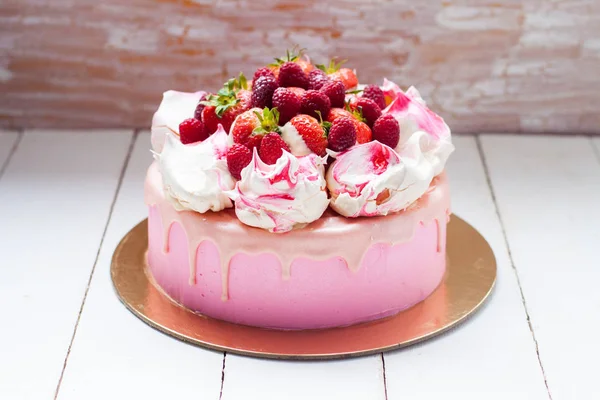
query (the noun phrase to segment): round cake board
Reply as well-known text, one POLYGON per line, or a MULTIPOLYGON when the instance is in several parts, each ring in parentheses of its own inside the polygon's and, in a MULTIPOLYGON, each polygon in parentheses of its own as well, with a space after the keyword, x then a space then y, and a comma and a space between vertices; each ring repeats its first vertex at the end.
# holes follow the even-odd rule
POLYGON ((381 320, 346 327, 316 330, 290 331, 266 329, 235 324, 215 319, 189 311, 173 301, 158 289, 146 273, 147 229, 147 219, 141 222, 125 235, 116 249, 112 259, 111 274, 116 293, 125 306, 135 315, 151 326, 178 339, 207 348, 255 357, 285 359, 332 359, 366 355, 396 349, 426 340, 455 326, 466 319, 480 307, 492 291, 496 277, 496 263, 494 255, 487 241, 470 225, 463 220, 453 215, 447 229, 447 271, 441 284, 428 298, 403 312, 381 320))

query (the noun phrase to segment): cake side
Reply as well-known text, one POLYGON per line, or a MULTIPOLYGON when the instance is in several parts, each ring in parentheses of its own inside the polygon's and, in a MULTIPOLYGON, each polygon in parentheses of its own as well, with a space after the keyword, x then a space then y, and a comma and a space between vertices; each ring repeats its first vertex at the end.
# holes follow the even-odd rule
POLYGON ((154 163, 148 171, 145 187, 145 200, 149 207, 149 239, 148 260, 150 271, 159 286, 173 299, 188 308, 203 314, 237 323, 283 329, 307 329, 347 325, 370 320, 396 313, 421 301, 435 289, 442 279, 445 268, 445 236, 450 204, 446 178, 443 174, 436 179, 426 194, 408 210, 392 216, 349 220, 330 211, 317 221, 301 229, 278 235, 242 224, 231 210, 202 214, 176 211, 164 196, 160 172, 154 163))

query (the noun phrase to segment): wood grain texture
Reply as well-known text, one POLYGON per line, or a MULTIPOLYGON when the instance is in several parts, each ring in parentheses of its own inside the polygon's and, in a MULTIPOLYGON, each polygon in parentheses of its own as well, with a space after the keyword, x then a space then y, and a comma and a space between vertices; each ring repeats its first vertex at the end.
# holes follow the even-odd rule
POLYGON ((596 73, 600 64, 600 2, 589 0, 508 0, 496 1, 484 0, 427 2, 358 0, 307 1, 227 0, 106 0, 102 2, 66 0, 3 0, 0 12, 0 127, 147 127, 165 89, 188 91, 218 88, 225 79, 241 70, 248 74, 294 44, 308 48, 314 59, 321 61, 333 54, 351 60, 362 82, 376 82, 385 76, 405 86, 415 85, 435 110, 444 116, 454 131, 481 132, 500 130, 507 132, 600 132, 600 82, 596 73))
POLYGON ((482 135, 481 142, 492 185, 514 264, 519 276, 532 327, 538 344, 540 359, 544 369, 552 399, 600 399, 600 388, 597 383, 597 361, 600 356, 600 320, 597 313, 600 308, 598 244, 600 237, 600 209, 597 204, 600 197, 600 164, 589 138, 575 137, 548 138, 526 136, 482 135))

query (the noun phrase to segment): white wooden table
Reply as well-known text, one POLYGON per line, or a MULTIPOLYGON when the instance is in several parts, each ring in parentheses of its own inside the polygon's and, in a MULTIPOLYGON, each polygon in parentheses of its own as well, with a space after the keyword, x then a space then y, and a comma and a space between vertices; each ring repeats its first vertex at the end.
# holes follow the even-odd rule
POLYGON ((210 399, 217 400, 322 399, 409 400, 422 399, 600 399, 599 366, 600 346, 600 138, 579 137, 490 135, 454 137, 457 149, 448 165, 454 212, 475 226, 490 241, 498 260, 497 286, 487 305, 463 325, 433 340, 400 351, 343 361, 315 362, 266 361, 211 351, 185 344, 150 328, 123 307, 113 291, 109 270, 111 255, 122 236, 147 215, 142 193, 144 174, 151 161, 148 133, 128 131, 70 132, 32 131, 0 132, 0 400, 45 399, 76 400, 99 399, 210 399))

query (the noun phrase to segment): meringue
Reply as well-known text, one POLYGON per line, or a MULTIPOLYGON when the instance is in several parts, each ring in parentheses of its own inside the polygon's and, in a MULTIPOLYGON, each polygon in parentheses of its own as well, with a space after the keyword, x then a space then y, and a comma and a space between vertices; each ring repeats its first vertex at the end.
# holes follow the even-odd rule
POLYGON ((179 136, 179 124, 186 119, 194 117, 194 113, 200 98, 207 93, 202 91, 191 93, 181 92, 170 90, 163 93, 163 97, 158 109, 153 115, 151 131, 151 143, 153 151, 158 153, 162 152, 166 136, 170 133, 179 136))
POLYGON ((225 192, 235 187, 235 181, 227 168, 226 155, 228 148, 228 140, 227 133, 221 127, 211 136, 201 143, 183 145, 173 133, 166 133, 163 149, 161 153, 154 152, 154 156, 158 163, 162 176, 164 193, 177 211, 192 210, 203 214, 209 210, 218 211, 234 206, 225 192))
POLYGON ((227 193, 235 203, 235 211, 238 218, 242 223, 277 233, 283 233, 302 226, 319 219, 327 208, 329 203, 324 175, 324 159, 312 153, 303 157, 297 157, 284 150, 282 155, 274 165, 264 164, 254 148, 252 162, 241 171, 241 180, 237 182, 235 189, 227 193))

